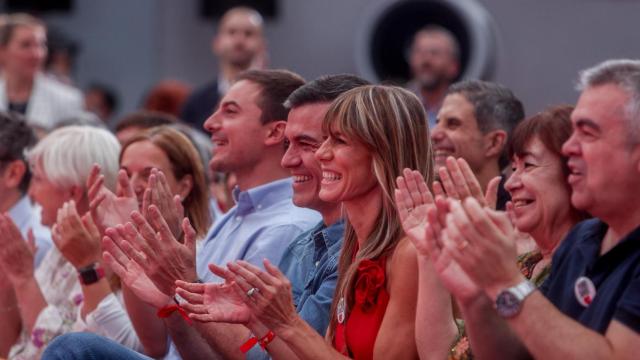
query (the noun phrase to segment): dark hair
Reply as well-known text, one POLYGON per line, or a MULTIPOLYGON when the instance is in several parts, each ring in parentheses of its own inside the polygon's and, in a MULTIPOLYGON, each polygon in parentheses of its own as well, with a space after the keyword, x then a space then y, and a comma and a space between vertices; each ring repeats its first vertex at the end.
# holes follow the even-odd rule
POLYGON ((125 116, 121 119, 115 129, 118 132, 131 127, 136 127, 142 129, 147 129, 159 126, 175 123, 179 121, 176 117, 168 114, 150 111, 138 111, 125 116))
POLYGON ((98 83, 93 83, 87 87, 87 93, 92 91, 100 93, 108 109, 112 113, 117 109, 118 105, 118 98, 115 91, 110 87, 106 85, 98 83))
MULTIPOLYGON (((14 112, 0 112, 0 168, 4 168, 4 164, 16 160, 20 160, 26 163, 25 152, 38 141, 33 130, 27 125, 26 120, 22 115, 14 112)), ((19 185, 19 189, 23 194, 28 190, 31 174, 27 165, 26 171, 19 185)))
POLYGON ((305 80, 300 76, 292 72, 285 70, 250 70, 242 73, 237 77, 237 81, 247 80, 260 86, 261 90, 261 97, 258 101, 257 105, 262 110, 261 123, 266 124, 273 121, 282 120, 286 121, 289 109, 285 108, 284 103, 291 93, 305 83, 305 80))
POLYGON ((322 76, 300 87, 291 93, 284 103, 285 108, 290 109, 298 107, 303 105, 315 103, 331 102, 343 93, 354 88, 371 84, 368 81, 354 75, 348 74, 339 74, 335 75, 328 75, 322 76))
MULTIPOLYGON (((568 160, 562 153, 562 147, 564 143, 572 135, 572 126, 570 118, 574 107, 569 105, 559 105, 550 107, 518 124, 509 140, 507 148, 510 160, 515 156, 523 156, 526 151, 526 147, 536 138, 540 140, 547 150, 556 156, 561 159, 561 166, 562 172, 565 178, 569 175, 570 171, 567 161, 568 160)), ((589 213, 576 209, 570 202, 570 207, 573 218, 577 221, 581 221, 590 217, 589 213)), ((569 184, 565 180, 564 185, 571 191, 569 184)))
MULTIPOLYGON (((472 104, 478 127, 480 131, 484 134, 494 130, 504 130, 507 134, 507 139, 510 137, 513 130, 524 117, 524 109, 520 100, 508 88, 496 83, 477 80, 469 80, 456 83, 450 86, 446 95, 456 94, 460 94, 472 104)), ((508 165, 509 160, 504 150, 499 159, 499 166, 502 168, 508 165)))
POLYGON ((3 22, 0 27, 0 46, 4 47, 8 45, 14 33, 16 28, 24 26, 25 27, 41 27, 46 30, 46 26, 44 22, 35 17, 25 13, 14 13, 6 16, 3 22))
POLYGON ((514 130, 508 142, 508 154, 510 158, 517 156, 522 156, 525 152, 528 145, 536 136, 550 152, 562 159, 562 166, 563 174, 568 176, 570 172, 567 163, 567 159, 562 153, 561 148, 565 141, 571 136, 572 128, 570 117, 574 107, 569 105, 561 105, 548 108, 541 112, 521 122, 514 130))

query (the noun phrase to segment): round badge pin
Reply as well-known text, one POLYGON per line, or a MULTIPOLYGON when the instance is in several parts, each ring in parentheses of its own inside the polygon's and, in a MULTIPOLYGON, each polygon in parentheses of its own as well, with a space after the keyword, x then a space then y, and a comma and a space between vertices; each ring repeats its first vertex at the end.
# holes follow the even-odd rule
POLYGON ((574 288, 574 292, 577 300, 582 306, 587 307, 591 304, 593 300, 596 295, 596 289, 592 281, 588 277, 582 276, 576 280, 574 288))
POLYGON ((345 302, 344 297, 341 297, 337 305, 336 311, 337 313, 337 319, 338 323, 342 324, 344 322, 345 318, 345 302))

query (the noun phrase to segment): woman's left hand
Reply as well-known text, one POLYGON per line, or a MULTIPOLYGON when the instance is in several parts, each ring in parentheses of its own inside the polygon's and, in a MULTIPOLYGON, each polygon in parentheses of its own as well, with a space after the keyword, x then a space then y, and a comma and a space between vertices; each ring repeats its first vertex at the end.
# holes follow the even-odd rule
POLYGON ((34 255, 15 224, 8 214, 0 214, 0 269, 4 272, 11 283, 15 286, 20 284, 27 279, 33 276, 34 259, 34 255))
POLYGON ((254 316, 266 326, 277 333, 294 324, 298 316, 292 298, 291 283, 278 269, 265 259, 264 264, 266 272, 251 264, 241 260, 235 263, 228 263, 228 269, 237 276, 234 278, 235 286, 239 287, 245 295, 244 300, 247 305, 252 309, 254 316))

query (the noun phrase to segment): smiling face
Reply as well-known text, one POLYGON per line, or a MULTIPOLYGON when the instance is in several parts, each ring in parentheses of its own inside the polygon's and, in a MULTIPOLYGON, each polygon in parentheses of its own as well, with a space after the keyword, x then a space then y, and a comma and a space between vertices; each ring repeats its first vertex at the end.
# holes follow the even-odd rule
POLYGON ((17 26, 14 30, 6 46, 2 48, 2 54, 3 66, 6 71, 16 74, 22 77, 33 77, 42 67, 47 54, 46 37, 46 32, 44 28, 40 26, 17 26))
POLYGON ((294 108, 289 112, 285 135, 289 143, 287 150, 282 158, 281 165, 290 171, 293 178, 293 201, 296 206, 321 210, 327 207, 326 203, 319 198, 320 184, 322 180, 322 172, 319 161, 315 156, 315 152, 323 142, 322 121, 330 103, 316 103, 304 105, 294 108))
POLYGON ((240 170, 253 167, 261 158, 264 147, 263 142, 267 130, 265 125, 262 125, 260 119, 263 111, 257 106, 261 96, 261 86, 247 80, 242 80, 235 83, 224 96, 216 112, 211 115, 204 124, 205 129, 211 133, 211 139, 214 146, 213 155, 209 163, 211 170, 223 172, 236 172, 240 170))
POLYGON ((562 148, 563 154, 569 158, 568 164, 571 172, 567 180, 572 188, 571 202, 576 208, 587 211, 593 215, 604 219, 619 216, 625 216, 626 208, 624 204, 634 203, 630 197, 637 193, 638 164, 640 159, 640 146, 631 144, 625 110, 629 95, 619 87, 611 84, 587 88, 583 91, 571 116, 573 132, 562 148))
POLYGON ((162 149, 151 142, 151 141, 136 141, 129 145, 124 151, 121 158, 121 168, 125 170, 130 179, 133 188, 139 203, 141 206, 144 192, 148 184, 148 179, 152 169, 156 168, 164 173, 170 188, 174 194, 178 194, 180 190, 176 179, 174 175, 170 161, 166 154, 162 149))
POLYGON ((562 159, 545 147, 538 137, 534 137, 525 147, 522 154, 514 156, 512 164, 513 172, 505 184, 506 190, 510 193, 514 207, 515 224, 519 231, 529 233, 533 232, 538 228, 550 228, 556 224, 570 221, 570 193, 562 169, 562 159))
POLYGON ((323 201, 332 202, 347 202, 367 195, 379 186, 372 168, 372 154, 362 143, 347 137, 339 131, 333 131, 316 152, 316 157, 320 161, 322 173, 322 180, 319 195, 323 201))
POLYGON ((436 169, 446 165, 446 157, 451 156, 458 158, 463 158, 468 162, 472 170, 476 172, 484 165, 485 161, 484 136, 479 129, 473 105, 460 93, 455 93, 446 96, 442 106, 438 114, 437 126, 432 130, 431 137, 435 154, 435 158, 436 169))

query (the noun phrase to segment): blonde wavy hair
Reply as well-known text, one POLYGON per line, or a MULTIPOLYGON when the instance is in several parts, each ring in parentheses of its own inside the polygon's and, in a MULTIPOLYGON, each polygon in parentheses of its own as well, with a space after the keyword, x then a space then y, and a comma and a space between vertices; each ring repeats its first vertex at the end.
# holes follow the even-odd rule
POLYGON ((393 196, 396 178, 401 175, 404 168, 419 170, 429 185, 434 179, 433 155, 425 111, 419 99, 409 91, 396 86, 372 85, 355 88, 346 92, 336 99, 328 110, 323 123, 323 130, 330 135, 340 131, 345 136, 364 145, 371 152, 373 173, 382 191, 382 207, 375 227, 359 250, 355 231, 347 219, 344 237, 338 268, 339 275, 331 310, 327 339, 333 343, 337 321, 336 311, 338 300, 344 296, 347 314, 354 303, 354 290, 358 264, 365 259, 375 259, 390 255, 404 235, 394 202, 393 196))

